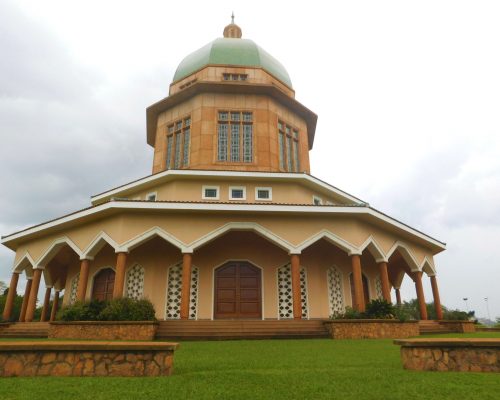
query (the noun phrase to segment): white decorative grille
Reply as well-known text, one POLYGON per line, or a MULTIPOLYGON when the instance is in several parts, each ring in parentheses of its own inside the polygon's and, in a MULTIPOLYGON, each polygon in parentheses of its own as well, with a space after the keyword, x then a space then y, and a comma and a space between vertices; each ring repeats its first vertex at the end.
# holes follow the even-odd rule
MULTIPOLYGON (((292 288, 291 269, 291 265, 288 264, 278 269, 278 303, 279 319, 289 319, 293 318, 293 297, 292 288)), ((301 302, 302 304, 302 318, 308 318, 307 284, 307 274, 305 268, 301 268, 300 273, 301 302)))
POLYGON ((379 276, 376 277, 375 283, 376 295, 378 299, 383 299, 382 285, 381 281, 381 277, 379 276))
POLYGON ((197 267, 193 267, 191 273, 190 297, 189 319, 197 319, 198 292, 199 274, 199 270, 197 267))
POLYGON ((143 297, 144 291, 144 277, 145 271, 143 266, 136 264, 133 268, 129 269, 127 273, 126 286, 126 297, 135 299, 139 299, 143 297))
POLYGON ((329 300, 329 306, 330 316, 338 313, 342 313, 345 311, 343 291, 342 279, 340 271, 335 267, 330 267, 327 271, 328 286, 329 300))
POLYGON ((79 271, 74 277, 71 282, 70 295, 70 304, 72 304, 76 301, 77 295, 78 284, 80 275, 79 271))
POLYGON ((300 271, 300 282, 301 294, 302 314, 302 318, 308 319, 308 301, 307 280, 307 272, 305 268, 301 268, 300 271))
MULTIPOLYGON (((182 263, 179 263, 169 268, 168 275, 167 291, 166 314, 165 319, 179 319, 180 317, 182 282, 182 263)), ((190 319, 196 319, 197 315, 199 272, 199 269, 194 266, 191 272, 190 297, 189 316, 190 319)))

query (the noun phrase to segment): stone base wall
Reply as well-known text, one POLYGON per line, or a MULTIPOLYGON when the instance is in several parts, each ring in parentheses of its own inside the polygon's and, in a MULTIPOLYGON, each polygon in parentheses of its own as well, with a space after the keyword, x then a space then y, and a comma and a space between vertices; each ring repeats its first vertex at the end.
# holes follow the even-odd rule
POLYGON ((32 342, 32 349, 24 348, 18 348, 7 345, 21 342, 11 342, 0 345, 0 376, 6 377, 19 376, 123 376, 127 377, 140 376, 167 376, 172 374, 173 368, 173 359, 175 344, 167 344, 163 347, 149 348, 145 346, 141 349, 136 348, 139 342, 128 342, 134 345, 129 349, 125 346, 114 348, 111 343, 95 342, 88 342, 93 344, 81 347, 77 345, 72 349, 71 342, 62 342, 61 349, 56 349, 53 342, 44 342, 51 344, 51 348, 41 348, 38 342, 32 342))
POLYGON ((333 339, 368 339, 391 338, 406 338, 419 335, 419 329, 417 321, 402 322, 391 320, 333 320, 325 322, 333 339))
POLYGON ((429 344, 419 343, 417 347, 411 344, 403 344, 401 348, 401 356, 404 369, 417 370, 442 371, 483 372, 500 372, 500 341, 496 342, 496 346, 486 343, 476 343, 472 345, 452 343, 446 342, 437 345, 429 338, 429 344))
POLYGON ((441 320, 438 324, 445 326, 454 332, 463 333, 471 333, 476 331, 475 324, 471 321, 445 321, 441 320))
POLYGON ((49 338, 65 339, 76 339, 121 340, 136 340, 149 341, 154 339, 158 324, 154 322, 112 322, 104 321, 100 322, 88 321, 78 321, 76 322, 52 322, 50 325, 48 335, 49 338))

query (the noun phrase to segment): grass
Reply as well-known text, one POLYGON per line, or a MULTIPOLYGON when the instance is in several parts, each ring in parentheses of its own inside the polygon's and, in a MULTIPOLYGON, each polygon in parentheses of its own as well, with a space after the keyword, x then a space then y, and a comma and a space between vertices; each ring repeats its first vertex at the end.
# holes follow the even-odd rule
MULTIPOLYGON (((493 373, 418 372, 402 370, 399 354, 399 347, 392 344, 392 340, 342 340, 318 339, 314 340, 279 340, 184 342, 176 353, 174 376, 163 378, 9 378, 0 380, 0 399, 93 399, 182 399, 405 399, 498 399, 500 388, 499 374, 493 373)), ((500 337, 500 333, 481 332, 476 334, 456 335, 435 335, 441 337, 500 337)))

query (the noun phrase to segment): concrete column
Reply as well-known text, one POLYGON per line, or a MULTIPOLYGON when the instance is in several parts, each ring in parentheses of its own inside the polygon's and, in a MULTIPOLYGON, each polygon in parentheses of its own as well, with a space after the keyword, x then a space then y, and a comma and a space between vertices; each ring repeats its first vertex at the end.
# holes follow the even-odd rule
POLYGON ((422 272, 419 271, 414 273, 416 290, 421 320, 426 320, 428 319, 426 306, 423 288, 422 281, 422 272))
POLYGON ((397 305, 402 305, 401 294, 400 295, 400 290, 399 288, 395 288, 396 298, 397 305))
POLYGON ((23 298, 19 320, 19 322, 24 322, 25 320, 26 313, 30 295, 31 290, 32 286, 32 280, 31 278, 27 280, 27 281, 23 298))
POLYGON ((121 298, 123 295, 125 280, 125 271, 126 267, 127 253, 123 252, 119 252, 117 255, 115 277, 113 295, 113 299, 121 298))
POLYGON ((436 314, 438 320, 442 320, 443 318, 443 314, 438 287, 437 282, 436 276, 430 276, 431 283, 433 295, 434 303, 436 314))
POLYGON ((78 284, 77 289, 76 301, 84 302, 85 300, 87 287, 88 283, 88 279, 90 266, 90 260, 84 259, 85 260, 81 260, 80 267, 80 272, 78 284))
POLYGON ((383 298, 389 303, 391 303, 390 286, 389 280, 387 263, 385 262, 381 262, 377 265, 379 266, 380 276, 381 281, 383 298))
POLYGON ((59 302, 59 290, 56 290, 55 289, 53 302, 50 317, 50 321, 54 321, 58 310, 59 302))
POLYGON ((364 312, 366 307, 365 304, 362 277, 362 272, 360 256, 358 255, 352 255, 351 258, 354 291, 353 308, 357 311, 364 312))
POLYGON ((291 254, 291 276, 292 284, 293 306, 293 311, 294 319, 302 319, 302 305, 301 300, 300 277, 300 258, 298 254, 291 254))
POLYGON ((27 306, 25 320, 27 322, 32 322, 34 316, 36 305, 39 287, 42 273, 42 269, 33 269, 33 281, 27 306))
POLYGON ((17 292, 17 288, 19 277, 19 273, 15 272, 12 275, 9 288, 5 305, 4 310, 2 316, 3 316, 3 320, 7 321, 11 318, 15 297, 17 292))
POLYGON ((182 276, 181 301, 180 314, 180 318, 185 320, 189 318, 190 292, 191 275, 192 261, 192 254, 188 253, 183 253, 182 276))
POLYGON ((46 287, 46 290, 42 309, 40 321, 43 322, 47 321, 49 312, 50 304, 50 298, 52 287, 46 287))

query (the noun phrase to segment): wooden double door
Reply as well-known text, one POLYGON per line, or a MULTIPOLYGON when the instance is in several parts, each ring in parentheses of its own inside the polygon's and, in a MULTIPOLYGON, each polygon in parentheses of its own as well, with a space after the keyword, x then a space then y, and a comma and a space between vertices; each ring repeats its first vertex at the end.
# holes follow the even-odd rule
POLYGON ((214 283, 214 318, 219 319, 259 319, 262 317, 261 274, 261 270, 248 262, 242 261, 231 261, 216 269, 214 283))
POLYGON ((92 299, 95 300, 105 301, 113 299, 113 295, 115 276, 115 272, 110 268, 105 268, 100 271, 94 276, 93 284, 92 299))

